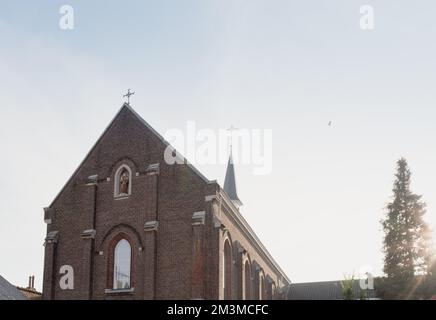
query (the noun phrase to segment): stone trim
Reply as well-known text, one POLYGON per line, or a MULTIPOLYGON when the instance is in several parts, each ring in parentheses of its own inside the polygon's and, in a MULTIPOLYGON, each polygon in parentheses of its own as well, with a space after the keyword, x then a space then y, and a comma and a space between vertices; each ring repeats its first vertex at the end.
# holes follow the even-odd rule
POLYGON ((57 243, 58 241, 59 235, 58 231, 52 231, 48 233, 45 239, 45 243, 57 243))
POLYGON ((98 182, 98 175, 92 175, 88 177, 86 183, 87 186, 96 185, 98 182))
POLYGON ((158 229, 159 222, 154 220, 155 221, 149 221, 145 222, 144 227, 144 231, 146 232, 157 231, 158 229))
POLYGON ((204 211, 197 211, 199 212, 194 212, 192 218, 192 225, 204 225, 205 223, 205 218, 206 212, 204 211))
POLYGON ((120 200, 129 199, 130 197, 130 195, 127 195, 123 196, 118 196, 113 199, 115 200, 120 200))
POLYGON ((88 230, 84 230, 81 235, 82 237, 82 239, 95 239, 96 231, 95 229, 86 229, 88 230))
POLYGON ((126 289, 105 289, 105 294, 130 294, 134 292, 134 288, 130 288, 126 289))
POLYGON ((205 202, 209 202, 214 200, 218 198, 217 197, 216 195, 207 195, 205 198, 205 202))
POLYGON ((51 224, 53 219, 54 214, 54 210, 52 208, 48 207, 44 208, 44 222, 47 224, 51 224))
POLYGON ((151 164, 147 167, 146 172, 147 175, 155 175, 155 174, 159 175, 160 171, 160 167, 159 163, 155 163, 157 164, 151 164))

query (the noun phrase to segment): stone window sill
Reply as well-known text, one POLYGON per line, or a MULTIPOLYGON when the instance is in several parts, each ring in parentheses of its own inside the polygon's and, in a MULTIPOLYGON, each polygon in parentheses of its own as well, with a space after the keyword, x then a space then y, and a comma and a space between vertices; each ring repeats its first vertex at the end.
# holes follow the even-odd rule
POLYGON ((130 198, 130 195, 118 195, 120 196, 115 196, 114 199, 117 200, 122 200, 130 198))
POLYGON ((108 294, 132 294, 134 292, 134 288, 130 288, 128 289, 105 289, 105 293, 108 294))

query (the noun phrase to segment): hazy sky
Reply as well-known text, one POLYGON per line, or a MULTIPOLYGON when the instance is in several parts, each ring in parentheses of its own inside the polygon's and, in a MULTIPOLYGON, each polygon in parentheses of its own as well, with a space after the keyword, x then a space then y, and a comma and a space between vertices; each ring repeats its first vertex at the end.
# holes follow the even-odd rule
MULTIPOLYGON (((0 274, 16 285, 26 285, 28 276, 35 273, 37 287, 41 288, 44 238, 43 207, 48 206, 121 106, 126 88, 136 90, 131 106, 161 134, 174 127, 185 130, 187 121, 195 121, 197 127, 216 130, 230 126, 252 129, 273 129, 273 171, 267 176, 255 176, 251 165, 238 165, 236 171, 240 197, 244 204, 240 211, 293 282, 342 279, 344 273, 357 272, 362 266, 371 266, 378 275, 382 267, 382 236, 380 222, 385 204, 390 200, 396 160, 402 156, 407 158, 413 174, 412 190, 423 195, 428 205, 427 221, 436 229, 436 124, 436 45, 434 38, 436 31, 436 4, 433 0, 413 2, 407 1, 308 0, 292 1, 250 0, 68 1, 10 1, 0 0, 0 164, 4 177, 0 181, 0 274), (66 3, 75 9, 75 30, 59 29, 59 8, 66 3), (361 31, 359 7, 366 4, 374 5, 375 30, 361 31)), ((197 167, 207 177, 223 183, 226 165, 209 165, 197 167)))

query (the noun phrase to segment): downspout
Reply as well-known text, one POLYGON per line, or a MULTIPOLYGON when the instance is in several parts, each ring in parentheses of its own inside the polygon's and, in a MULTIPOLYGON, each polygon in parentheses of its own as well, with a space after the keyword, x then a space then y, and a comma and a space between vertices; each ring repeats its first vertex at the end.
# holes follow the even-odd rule
MULTIPOLYGON (((155 300, 157 296, 157 281, 158 253, 158 248, 157 250, 158 245, 157 236, 158 232, 158 228, 155 233, 154 256, 154 288, 153 299, 155 300)), ((156 190, 157 188, 156 195, 156 220, 159 224, 159 188, 160 174, 160 170, 158 169, 156 185, 156 190)))
MULTIPOLYGON (((91 240, 91 247, 90 268, 90 276, 89 293, 90 291, 89 297, 91 301, 93 299, 94 281, 93 282, 94 276, 94 267, 95 245, 95 238, 94 236, 91 240)), ((98 181, 96 181, 94 185, 94 201, 93 210, 92 229, 96 231, 96 225, 97 205, 98 185, 98 181)))

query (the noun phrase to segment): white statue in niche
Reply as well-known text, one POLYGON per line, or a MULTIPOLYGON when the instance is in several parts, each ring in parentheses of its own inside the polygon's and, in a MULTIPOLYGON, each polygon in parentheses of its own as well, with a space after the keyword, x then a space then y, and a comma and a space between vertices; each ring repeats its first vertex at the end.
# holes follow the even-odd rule
POLYGON ((129 193, 129 185, 130 181, 129 180, 129 175, 130 177, 128 170, 124 168, 121 173, 120 175, 119 184, 119 191, 120 195, 128 195, 129 193))

